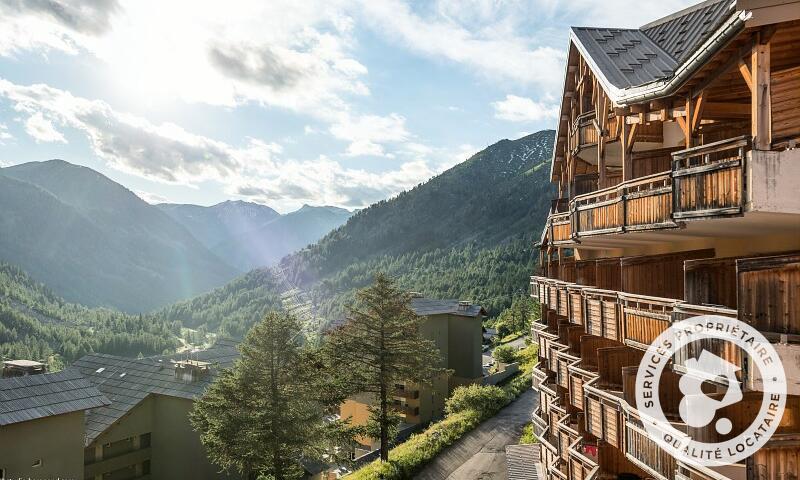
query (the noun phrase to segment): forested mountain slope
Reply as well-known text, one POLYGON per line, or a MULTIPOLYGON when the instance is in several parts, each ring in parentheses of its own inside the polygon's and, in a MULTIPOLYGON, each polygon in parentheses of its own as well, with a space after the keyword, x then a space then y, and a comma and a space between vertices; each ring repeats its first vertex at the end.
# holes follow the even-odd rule
POLYGON ((276 218, 256 229, 229 236, 226 240, 212 247, 213 252, 230 264, 244 270, 273 265, 289 254, 317 241, 329 232, 345 223, 352 214, 348 210, 329 206, 304 206, 298 210, 276 218))
MULTIPOLYGON (((542 131, 514 141, 503 140, 423 184, 394 198, 373 205, 353 215, 346 224, 330 233, 318 242, 284 259, 279 266, 291 284, 309 293, 319 315, 329 320, 342 316, 342 305, 352 298, 354 290, 368 284, 376 271, 382 270, 397 278, 404 287, 432 297, 471 299, 486 306, 493 315, 510 304, 513 297, 524 293, 535 261, 531 247, 542 228, 553 192, 548 178, 554 131, 542 131)), ((267 268, 252 272, 221 289, 193 300, 194 309, 188 308, 189 301, 163 310, 157 314, 192 324, 204 321, 210 326, 223 324, 228 317, 253 323, 262 310, 259 298, 267 292, 264 281, 275 281, 267 268), (220 310, 215 299, 223 298, 227 308, 220 310)), ((267 297, 266 302, 274 302, 274 297, 267 297)))
POLYGON ((135 356, 139 354, 151 355, 174 349, 178 344, 176 337, 180 332, 180 323, 167 323, 163 319, 150 316, 130 315, 113 310, 97 308, 91 309, 67 302, 33 279, 17 267, 0 262, 0 357, 49 361, 51 365, 58 366, 64 362, 68 363, 90 352, 99 352, 135 356))
POLYGON ((18 266, 69 300, 90 306, 108 306, 131 312, 142 312, 207 291, 233 278, 237 271, 222 261, 193 237, 186 229, 156 207, 148 204, 127 189, 93 170, 58 160, 33 162, 0 169, 0 259, 18 266))

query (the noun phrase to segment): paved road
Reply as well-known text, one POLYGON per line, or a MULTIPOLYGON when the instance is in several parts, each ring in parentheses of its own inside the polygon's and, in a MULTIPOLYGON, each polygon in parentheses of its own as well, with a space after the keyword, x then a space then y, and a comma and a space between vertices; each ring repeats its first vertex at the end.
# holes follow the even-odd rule
POLYGON ((501 410, 498 414, 484 422, 441 453, 415 478, 425 480, 507 480, 505 446, 517 443, 524 426, 529 422, 537 400, 534 390, 524 392, 514 403, 501 410))

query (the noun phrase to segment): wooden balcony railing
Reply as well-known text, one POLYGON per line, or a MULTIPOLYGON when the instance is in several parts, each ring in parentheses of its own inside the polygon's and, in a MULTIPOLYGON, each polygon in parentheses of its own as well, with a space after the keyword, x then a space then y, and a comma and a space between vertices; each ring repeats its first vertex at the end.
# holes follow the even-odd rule
POLYGON ((630 231, 645 229, 667 228, 676 226, 672 219, 672 180, 668 171, 644 177, 634 181, 623 184, 622 191, 624 218, 623 228, 630 231))
MULTIPOLYGON (((551 240, 556 243, 571 242, 580 237, 630 231, 675 228, 678 220, 711 216, 739 215, 743 210, 745 199, 745 164, 749 141, 748 137, 738 137, 672 153, 670 169, 619 183, 614 181, 611 186, 601 185, 593 178, 593 174, 578 176, 571 183, 571 198, 567 206, 560 202, 558 211, 552 211, 548 223, 551 240), (588 192, 593 186, 601 189, 588 192), (572 221, 568 225, 565 215, 572 221)), ((638 175, 651 170, 640 168, 638 175)), ((597 132, 593 124, 587 130, 597 132)), ((581 129, 577 127, 573 135, 577 136, 581 129)), ((663 155, 669 155, 668 151, 662 149, 663 155)), ((637 152, 640 156, 648 152, 637 152)))
POLYGON ((624 343, 640 348, 646 349, 657 337, 671 325, 673 308, 680 300, 622 293, 618 293, 621 306, 622 314, 623 339, 624 343))
POLYGON ((613 340, 620 341, 619 317, 617 292, 613 291, 597 289, 584 289, 586 326, 588 334, 604 337, 613 340))
POLYGON ((572 406, 579 410, 584 410, 585 400, 584 390, 583 386, 593 380, 597 378, 597 373, 585 370, 577 364, 573 364, 568 367, 569 375, 569 385, 570 401, 572 406))
POLYGON ((573 284, 567 286, 569 308, 568 306, 568 318, 570 322, 579 325, 584 325, 584 307, 583 286, 573 284))
POLYGON ((569 138, 569 143, 568 147, 571 152, 576 152, 583 148, 592 145, 597 144, 599 137, 598 131, 595 122, 595 112, 591 111, 578 116, 572 125, 572 129, 569 138))
POLYGON ((571 226, 571 220, 569 212, 550 215, 550 223, 551 233, 550 237, 553 244, 558 244, 572 241, 571 235, 572 233, 571 226))
POLYGON ((557 384, 565 389, 569 389, 569 384, 570 380, 569 375, 569 366, 575 364, 580 360, 578 357, 568 354, 566 350, 558 351, 557 358, 558 356, 557 384))
POLYGON ((595 386, 599 379, 595 378, 584 384, 584 394, 586 399, 585 408, 586 428, 589 433, 617 448, 622 448, 622 437, 621 433, 622 427, 622 404, 621 391, 616 395, 606 390, 601 389, 595 386))
POLYGON ((573 216, 576 233, 581 236, 586 236, 617 232, 622 230, 624 218, 622 205, 623 199, 619 188, 615 186, 576 197, 573 201, 575 212, 573 216))
POLYGON ((585 442, 581 437, 570 445, 569 450, 569 476, 570 480, 593 480, 598 478, 600 473, 600 467, 597 461, 597 458, 593 458, 584 453, 584 448, 585 442))
MULTIPOLYGON (((700 338, 689 343, 682 348, 677 350, 673 358, 673 370, 682 373, 687 373, 686 362, 689 358, 699 358, 700 354, 704 349, 740 368, 736 375, 742 380, 744 371, 742 351, 732 343, 718 338, 700 338)), ((725 308, 684 304, 676 304, 673 309, 671 321, 675 322, 702 315, 715 315, 733 318, 737 318, 737 311, 725 308)), ((721 379, 720 384, 728 383, 721 379)))
POLYGON ((673 217, 679 219, 736 214, 741 213, 744 205, 744 165, 746 157, 746 151, 749 147, 749 137, 742 136, 680 151, 672 154, 672 174, 675 194, 674 198, 673 217))
POLYGON ((571 445, 581 438, 581 435, 579 431, 579 424, 583 417, 579 419, 574 415, 567 414, 559 422, 559 446, 562 460, 569 461, 569 450, 571 445))
POLYGON ((623 409, 625 432, 625 440, 624 445, 626 457, 640 468, 650 473, 659 480, 672 480, 678 465, 676 459, 660 447, 651 437, 643 427, 638 413, 635 408, 626 405, 623 409))

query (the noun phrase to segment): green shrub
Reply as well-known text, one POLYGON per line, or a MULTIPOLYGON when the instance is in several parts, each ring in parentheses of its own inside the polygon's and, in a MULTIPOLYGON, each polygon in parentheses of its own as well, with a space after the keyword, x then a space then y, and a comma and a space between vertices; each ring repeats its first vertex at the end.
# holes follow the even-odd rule
POLYGON ((514 347, 510 345, 500 345, 494 349, 493 353, 493 357, 499 362, 506 363, 512 363, 516 361, 516 351, 514 347))
POLYGON ((535 435, 534 430, 534 426, 531 422, 524 427, 524 428, 521 436, 518 443, 521 444, 533 444, 539 442, 535 435))
POLYGON ((491 385, 470 385, 457 387, 446 401, 445 406, 445 411, 447 415, 470 410, 477 412, 482 418, 486 418, 492 415, 501 408, 506 405, 508 401, 506 393, 499 387, 491 385))
POLYGON ((356 471, 346 478, 354 480, 402 479, 411 478, 439 453, 478 425, 482 419, 476 411, 467 410, 448 416, 444 420, 434 423, 423 432, 411 436, 409 440, 391 450, 389 456, 389 461, 382 463, 375 461, 356 471))

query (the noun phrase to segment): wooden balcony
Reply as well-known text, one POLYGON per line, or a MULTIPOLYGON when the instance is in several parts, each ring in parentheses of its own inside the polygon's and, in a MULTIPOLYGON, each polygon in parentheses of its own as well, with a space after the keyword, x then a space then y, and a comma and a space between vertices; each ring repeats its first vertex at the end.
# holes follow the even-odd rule
POLYGON ((569 384, 570 402, 573 407, 578 410, 584 410, 585 398, 583 386, 588 383, 597 378, 597 372, 586 370, 575 364, 568 366, 569 380, 569 384))
POLYGON ((418 389, 414 389, 408 388, 404 386, 397 385, 393 393, 394 396, 403 398, 408 399, 419 399, 420 393, 418 389))
POLYGON ((571 216, 569 212, 552 214, 549 222, 551 232, 550 233, 551 242, 555 245, 572 242, 571 216))
POLYGON ((581 438, 580 427, 583 420, 582 416, 567 414, 559 422, 559 449, 561 458, 567 463, 569 460, 569 447, 581 438))
MULTIPOLYGON (((704 338, 693 341, 677 351, 673 358, 673 370, 680 373, 690 373, 686 366, 686 361, 691 358, 699 358, 700 353, 705 350, 719 357, 740 368, 737 373, 740 381, 744 380, 742 351, 732 343, 720 339, 704 338)), ((733 318, 737 318, 737 311, 731 309, 716 307, 685 304, 676 304, 673 308, 672 317, 675 322, 702 315, 715 315, 733 318)), ((726 382, 721 379, 720 384, 725 386, 726 382)))
POLYGON ((554 288, 557 294, 557 305, 555 309, 559 316, 565 317, 565 318, 569 316, 569 301, 568 288, 571 284, 564 282, 560 282, 556 284, 555 283, 554 288))
POLYGON ((622 314, 622 325, 623 333, 622 338, 624 343, 638 348, 647 349, 656 338, 671 325, 673 308, 681 301, 675 299, 654 297, 624 293, 620 292, 618 296, 620 302, 622 314))
MULTIPOLYGON (((599 478, 600 472, 600 468, 597 457, 592 455, 585 451, 584 447, 587 443, 581 437, 569 446, 568 454, 569 470, 569 480, 593 480, 599 478)), ((594 445, 595 451, 598 445, 594 445)))
POLYGON ((568 391, 570 379, 569 372, 569 366, 575 364, 580 360, 579 357, 568 354, 566 350, 562 350, 557 353, 557 384, 568 391))
POLYGON ((571 129, 570 135, 568 139, 569 143, 568 147, 571 152, 576 153, 585 148, 597 144, 599 137, 599 133, 595 124, 595 111, 582 114, 576 117, 571 129))
POLYGON ((583 286, 573 284, 567 286, 568 308, 568 318, 570 322, 579 325, 584 325, 584 307, 583 286))
MULTIPOLYGON (((632 179, 606 187, 602 185, 591 175, 576 176, 570 183, 572 196, 567 207, 551 213, 547 225, 551 241, 555 245, 571 243, 583 237, 635 231, 677 228, 682 221, 699 218, 735 216, 743 213, 747 197, 744 179, 747 175, 747 153, 750 149, 748 137, 737 137, 679 151, 665 150, 635 152, 639 159, 632 179), (588 191, 593 185, 600 189, 588 191)), ((592 124, 588 131, 596 130, 592 124)))
POLYGON ((673 153, 672 174, 675 194, 674 198, 673 215, 674 219, 699 218, 724 215, 734 215, 742 213, 745 199, 744 182, 744 164, 749 144, 749 137, 743 136, 688 149, 673 153))
POLYGON ((624 450, 626 457, 637 466, 659 480, 672 480, 678 467, 676 459, 665 451, 654 441, 643 427, 638 413, 635 408, 626 405, 623 411, 625 435, 624 450))
POLYGON ((584 394, 586 399, 585 408, 586 430, 598 439, 606 442, 616 448, 622 448, 622 408, 622 391, 610 391, 596 387, 597 378, 584 384, 584 394))
POLYGON ((606 338, 617 341, 621 340, 619 325, 619 316, 617 292, 608 290, 594 289, 584 289, 586 329, 589 334, 606 338))

